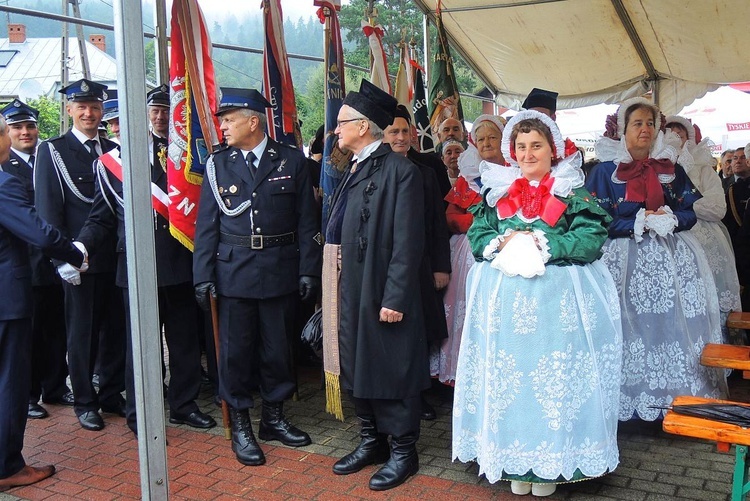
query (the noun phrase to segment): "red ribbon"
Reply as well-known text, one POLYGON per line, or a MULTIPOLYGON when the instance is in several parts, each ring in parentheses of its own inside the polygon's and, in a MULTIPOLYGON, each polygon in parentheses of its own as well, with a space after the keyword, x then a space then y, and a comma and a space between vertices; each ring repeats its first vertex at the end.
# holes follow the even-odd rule
POLYGON ((674 175, 675 167, 669 159, 659 159, 649 158, 644 160, 637 160, 626 164, 621 162, 617 168, 616 173, 617 177, 626 182, 625 200, 629 202, 645 203, 646 210, 657 210, 665 204, 663 190, 658 178, 658 174, 674 175))
POLYGON ((374 33, 380 37, 381 39, 384 35, 384 31, 379 27, 366 25, 362 27, 364 34, 368 37, 372 35, 374 33))
POLYGON ((532 186, 526 178, 522 177, 514 181, 510 187, 507 195, 497 202, 496 206, 499 217, 503 219, 514 215, 520 210, 523 217, 527 219, 531 219, 538 216, 543 221, 550 226, 554 226, 566 209, 567 205, 555 197, 551 192, 554 182, 554 178, 547 173, 537 188, 532 186))

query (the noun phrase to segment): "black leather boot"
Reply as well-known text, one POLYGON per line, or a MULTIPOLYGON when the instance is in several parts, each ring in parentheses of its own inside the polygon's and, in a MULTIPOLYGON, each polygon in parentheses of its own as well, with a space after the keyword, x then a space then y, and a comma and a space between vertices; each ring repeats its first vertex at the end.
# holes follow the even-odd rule
POLYGON ((387 490, 402 484, 411 476, 417 473, 419 469, 418 457, 416 447, 417 434, 409 434, 398 437, 392 437, 391 444, 391 454, 388 460, 371 478, 369 484, 370 489, 378 491, 387 490))
POLYGON ((373 417, 359 417, 362 423, 360 434, 361 438, 361 442, 353 451, 342 458, 333 465, 333 473, 340 475, 345 475, 357 472, 369 465, 383 463, 388 460, 390 453, 389 447, 386 435, 378 433, 375 421, 373 417))
POLYGON ((263 405, 259 430, 259 438, 266 441, 277 440, 285 445, 295 447, 305 446, 311 444, 311 440, 308 434, 295 427, 284 417, 283 410, 283 402, 270 402, 264 401, 263 405))
POLYGON ((230 408, 231 427, 232 435, 232 449, 235 453, 238 461, 244 465, 255 466, 265 464, 265 457, 260 447, 256 441, 253 433, 248 411, 230 408))

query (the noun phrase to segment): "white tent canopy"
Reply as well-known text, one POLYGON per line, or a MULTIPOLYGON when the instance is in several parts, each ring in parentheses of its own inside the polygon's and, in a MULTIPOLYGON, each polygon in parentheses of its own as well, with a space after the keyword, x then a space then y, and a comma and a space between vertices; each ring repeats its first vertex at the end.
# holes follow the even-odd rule
MULTIPOLYGON (((461 53, 496 97, 498 105, 517 109, 533 86, 560 92, 558 108, 572 108, 601 103, 613 103, 652 91, 661 108, 669 115, 721 84, 750 80, 750 30, 746 27, 750 14, 750 1, 741 0, 442 0, 442 19, 452 46, 461 53)), ((437 0, 415 0, 422 10, 434 19, 437 0)))

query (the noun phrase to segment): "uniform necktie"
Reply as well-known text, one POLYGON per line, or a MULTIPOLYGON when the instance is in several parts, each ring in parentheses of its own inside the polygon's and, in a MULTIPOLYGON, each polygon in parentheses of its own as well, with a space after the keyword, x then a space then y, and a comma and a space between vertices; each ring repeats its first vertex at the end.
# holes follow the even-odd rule
POLYGON ((29 160, 28 162, 29 166, 33 168, 35 163, 35 155, 31 154, 33 155, 30 155, 29 160))
POLYGON ((97 151, 96 145, 97 147, 97 143, 94 139, 89 139, 84 143, 88 149, 91 154, 95 156, 99 156, 98 149, 97 151))
POLYGON ((255 165, 255 161, 257 158, 255 154, 251 151, 247 153, 246 160, 248 166, 254 174, 256 168, 255 165))

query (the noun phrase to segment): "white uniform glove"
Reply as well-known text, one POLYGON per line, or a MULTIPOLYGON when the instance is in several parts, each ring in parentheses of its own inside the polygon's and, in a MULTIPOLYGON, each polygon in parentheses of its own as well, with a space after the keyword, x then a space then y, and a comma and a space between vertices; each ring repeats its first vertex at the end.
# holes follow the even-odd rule
POLYGON ((84 261, 82 265, 77 269, 81 272, 85 272, 87 271, 89 267, 88 262, 88 254, 84 244, 78 241, 73 241, 73 245, 81 251, 84 256, 84 261))
POLYGON ((80 273, 77 269, 68 263, 57 266, 57 271, 61 278, 67 282, 73 285, 80 285, 81 281, 80 273))

